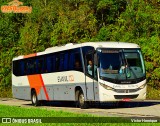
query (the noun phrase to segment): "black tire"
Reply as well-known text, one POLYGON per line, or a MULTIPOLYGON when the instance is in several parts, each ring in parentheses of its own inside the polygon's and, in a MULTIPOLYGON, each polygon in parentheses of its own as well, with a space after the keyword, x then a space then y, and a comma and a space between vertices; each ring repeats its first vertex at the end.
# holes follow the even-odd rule
POLYGON ((31 99, 33 107, 34 106, 38 106, 40 102, 38 100, 37 95, 35 90, 33 90, 31 94, 31 99))
POLYGON ((82 90, 79 91, 78 99, 78 103, 80 108, 83 109, 87 109, 89 106, 87 102, 85 100, 84 95, 82 90))

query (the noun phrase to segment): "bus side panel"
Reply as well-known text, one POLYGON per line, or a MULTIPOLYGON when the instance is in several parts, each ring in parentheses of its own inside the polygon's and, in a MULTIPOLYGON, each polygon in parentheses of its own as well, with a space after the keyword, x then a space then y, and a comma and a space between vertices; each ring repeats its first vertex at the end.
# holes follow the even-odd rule
MULTIPOLYGON (((50 100, 60 100, 71 101, 75 101, 75 87, 78 86, 82 88, 84 95, 86 94, 85 87, 85 77, 83 73, 82 72, 74 71, 69 71, 65 72, 61 72, 53 73, 43 74, 42 77, 46 87, 50 100)), ((46 98, 43 96, 45 95, 42 90, 41 93, 42 99, 46 98)))
POLYGON ((99 101, 100 100, 99 93, 99 88, 98 81, 94 80, 94 89, 95 101, 99 101))
POLYGON ((47 86, 46 84, 45 87, 43 85, 40 90, 40 94, 38 96, 38 100, 53 100, 53 86, 51 85, 47 86), (44 91, 44 87, 45 89, 47 91, 44 91), (47 99, 47 97, 48 97, 48 98, 47 99))
POLYGON ((14 86, 13 84, 12 89, 13 98, 22 99, 26 100, 30 100, 31 99, 30 92, 30 87, 26 86, 14 86))
POLYGON ((86 101, 86 94, 85 79, 85 75, 81 72, 73 71, 69 71, 67 72, 63 72, 51 73, 39 75, 29 75, 29 77, 27 76, 16 77, 15 75, 12 75, 12 87, 13 97, 18 99, 31 100, 31 88, 35 89, 37 94, 38 100, 60 100, 71 101, 75 101, 75 87, 77 86, 81 87, 81 88, 83 91, 85 99, 86 101), (37 82, 40 82, 40 75, 41 77, 41 82, 43 82, 43 84, 37 82), (63 77, 66 77, 67 75, 66 82, 63 77))
POLYGON ((26 76, 16 77, 16 76, 12 74, 12 91, 13 97, 19 99, 30 100, 31 99, 30 92, 30 88, 27 77, 26 76))
MULTIPOLYGON (((49 99, 50 101, 52 100, 61 101, 59 100, 68 101, 74 101, 75 99, 75 95, 74 91, 75 85, 69 84, 65 83, 67 84, 60 85, 58 84, 46 85, 46 89, 49 97, 48 101, 49 99)), ((40 95, 38 95, 38 100, 47 100, 46 97, 46 95, 43 89, 40 90, 40 95)))
POLYGON ((55 85, 53 86, 54 90, 54 96, 53 94, 54 100, 60 100, 69 101, 73 101, 75 96, 75 93, 74 95, 73 90, 74 86, 68 84, 65 84, 61 85, 55 85))
POLYGON ((94 80, 93 79, 86 76, 86 80, 87 92, 87 100, 94 101, 94 80))
MULTIPOLYGON (((37 83, 38 81, 35 77, 34 75, 33 77, 35 81, 35 84, 33 84, 33 81, 31 85, 31 81, 30 81, 28 76, 16 76, 12 74, 12 93, 14 98, 27 100, 31 100, 31 90, 32 88, 35 89, 35 90, 37 94, 38 100, 42 100, 41 93, 39 92, 43 92, 43 87, 41 83, 37 83)), ((31 74, 30 76, 32 76, 31 74)))
MULTIPOLYGON (((86 101, 86 95, 85 91, 86 93, 85 83, 76 83, 72 84, 72 83, 67 84, 69 83, 65 83, 63 84, 51 84, 45 85, 45 89, 46 88, 49 99, 48 100, 59 101, 75 101, 75 87, 77 86, 82 88, 84 95, 86 101)), ((44 88, 41 88, 40 93, 38 96, 38 100, 47 100, 46 98, 46 95, 43 89, 44 88)))

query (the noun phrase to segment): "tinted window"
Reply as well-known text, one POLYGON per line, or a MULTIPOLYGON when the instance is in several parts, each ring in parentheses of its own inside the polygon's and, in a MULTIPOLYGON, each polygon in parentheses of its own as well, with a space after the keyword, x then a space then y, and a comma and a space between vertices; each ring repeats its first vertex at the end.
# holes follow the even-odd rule
POLYGON ((18 61, 13 61, 13 74, 17 76, 20 74, 19 70, 19 66, 18 61))
POLYGON ((56 62, 55 57, 54 55, 50 55, 47 57, 46 64, 47 68, 47 72, 50 72, 48 73, 53 72, 55 71, 55 60, 56 62))
POLYGON ((55 71, 55 72, 59 72, 60 70, 60 59, 58 53, 56 53, 55 64, 56 64, 55 71))
POLYGON ((36 62, 37 62, 37 73, 40 73, 38 74, 45 72, 44 65, 44 59, 42 58, 38 58, 36 62))
POLYGON ((63 69, 64 71, 68 70, 68 65, 69 67, 68 60, 68 53, 67 51, 64 55, 64 59, 63 64, 64 62, 64 68, 63 69))
POLYGON ((78 49, 74 49, 70 51, 69 58, 69 70, 83 71, 82 65, 82 61, 81 57, 80 48, 76 48, 78 49))
POLYGON ((62 51, 57 53, 49 54, 46 55, 29 58, 24 59, 16 61, 13 61, 13 74, 17 76, 21 76, 35 74, 49 73, 54 72, 58 72, 70 70, 83 71, 82 66, 82 61, 81 57, 80 48, 76 48, 78 49, 66 50, 68 51, 62 51))
POLYGON ((59 71, 64 71, 64 53, 61 53, 60 56, 60 60, 59 71))

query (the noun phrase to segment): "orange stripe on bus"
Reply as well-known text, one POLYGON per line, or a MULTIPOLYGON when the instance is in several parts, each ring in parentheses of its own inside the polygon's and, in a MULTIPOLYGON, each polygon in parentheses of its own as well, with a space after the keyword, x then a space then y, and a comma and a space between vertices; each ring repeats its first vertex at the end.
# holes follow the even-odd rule
POLYGON ((41 94, 40 93, 41 88, 43 88, 45 95, 47 100, 49 100, 49 97, 45 86, 42 78, 41 74, 36 74, 38 75, 30 75, 26 76, 28 77, 28 79, 30 86, 31 90, 33 87, 36 91, 37 95, 41 94))
POLYGON ((30 86, 31 90, 33 87, 36 91, 37 95, 39 95, 40 91, 40 89, 42 88, 42 84, 39 73, 38 75, 30 75, 26 76, 28 77, 28 79, 30 86))
POLYGON ((36 53, 33 54, 25 55, 24 58, 28 58, 36 56, 36 53))
POLYGON ((48 93, 44 84, 44 82, 41 75, 40 74, 40 78, 42 83, 43 89, 45 93, 46 99, 49 100, 49 98, 48 93))

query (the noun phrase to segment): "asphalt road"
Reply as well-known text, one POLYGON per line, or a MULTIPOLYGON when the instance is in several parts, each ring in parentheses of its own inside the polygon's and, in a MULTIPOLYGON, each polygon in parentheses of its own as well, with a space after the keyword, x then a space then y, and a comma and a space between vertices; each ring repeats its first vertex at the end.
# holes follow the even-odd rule
MULTIPOLYGON (((122 107, 115 103, 108 103, 98 104, 91 105, 91 108, 87 109, 81 109, 76 107, 73 102, 47 102, 44 104, 40 106, 37 107, 40 108, 45 108, 49 110, 60 110, 77 113, 91 114, 95 115, 111 117, 160 117, 160 100, 144 100, 146 101, 134 102, 125 102, 122 107)), ((8 98, 1 98, 0 100, 0 104, 7 105, 17 106, 22 107, 29 107, 34 108, 36 107, 32 106, 31 101, 27 101, 8 98)))

